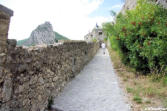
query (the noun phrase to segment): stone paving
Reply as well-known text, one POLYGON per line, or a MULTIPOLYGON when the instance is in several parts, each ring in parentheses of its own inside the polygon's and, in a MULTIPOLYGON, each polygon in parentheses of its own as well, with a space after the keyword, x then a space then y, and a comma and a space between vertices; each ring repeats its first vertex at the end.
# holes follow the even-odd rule
POLYGON ((118 78, 114 71, 109 55, 107 50, 106 49, 106 54, 104 55, 101 48, 91 62, 82 70, 78 76, 77 76, 67 85, 63 91, 59 96, 55 98, 53 107, 56 108, 60 109, 63 111, 130 111, 130 108, 126 101, 127 101, 126 98, 123 93, 122 89, 119 87, 118 78))

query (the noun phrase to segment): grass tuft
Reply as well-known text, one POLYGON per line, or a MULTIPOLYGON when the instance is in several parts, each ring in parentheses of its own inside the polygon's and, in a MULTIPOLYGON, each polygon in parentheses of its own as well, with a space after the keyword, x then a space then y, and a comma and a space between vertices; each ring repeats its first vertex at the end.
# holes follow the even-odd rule
POLYGON ((127 87, 126 89, 128 93, 132 93, 134 91, 133 88, 131 88, 127 87))
POLYGON ((152 101, 148 100, 144 102, 147 104, 151 104, 151 102, 152 101))
POLYGON ((167 86, 167 77, 166 75, 163 79, 163 86, 167 86))
POLYGON ((139 110, 140 110, 144 107, 142 106, 148 107, 153 106, 157 107, 162 106, 167 107, 167 90, 166 92, 167 86, 167 76, 164 75, 166 74, 158 74, 158 72, 154 71, 156 72, 146 75, 144 75, 140 74, 133 69, 129 67, 124 65, 121 61, 120 57, 117 51, 112 50, 114 49, 109 49, 110 53, 111 59, 113 63, 114 68, 120 78, 122 85, 128 94, 129 100, 135 105, 132 107, 136 108, 135 111, 138 109, 139 110), (142 98, 144 98, 143 100, 142 102, 142 98), (134 101, 131 101, 132 100, 134 101))
POLYGON ((142 103, 142 98, 138 96, 134 96, 133 100, 137 103, 140 104, 142 103))

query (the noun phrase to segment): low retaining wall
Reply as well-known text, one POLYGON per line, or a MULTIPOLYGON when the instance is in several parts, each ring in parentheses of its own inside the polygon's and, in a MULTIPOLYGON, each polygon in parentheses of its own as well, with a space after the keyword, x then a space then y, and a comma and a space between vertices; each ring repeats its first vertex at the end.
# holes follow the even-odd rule
POLYGON ((1 53, 0 56, 0 111, 42 111, 47 107, 49 97, 53 96, 53 97, 57 96, 67 83, 73 78, 83 69, 84 65, 88 63, 93 57, 96 53, 99 47, 99 43, 88 43, 81 41, 77 41, 65 42, 64 44, 58 45, 38 46, 26 48, 20 47, 15 47, 15 41, 8 41, 7 53, 1 53))

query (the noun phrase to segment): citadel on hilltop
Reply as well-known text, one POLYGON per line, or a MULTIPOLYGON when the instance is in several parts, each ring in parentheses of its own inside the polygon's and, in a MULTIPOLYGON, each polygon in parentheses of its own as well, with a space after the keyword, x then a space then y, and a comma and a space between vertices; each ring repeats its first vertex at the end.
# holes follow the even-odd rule
POLYGON ((104 41, 104 37, 105 39, 106 37, 102 29, 103 28, 100 28, 97 24, 96 27, 92 30, 93 31, 84 36, 84 40, 87 42, 97 41, 100 42, 104 41))

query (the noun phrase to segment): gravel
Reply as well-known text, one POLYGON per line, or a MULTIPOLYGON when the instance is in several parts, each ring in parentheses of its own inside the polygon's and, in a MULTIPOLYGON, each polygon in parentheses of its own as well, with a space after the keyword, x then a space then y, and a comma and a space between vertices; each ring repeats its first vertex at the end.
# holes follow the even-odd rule
POLYGON ((122 89, 119 87, 118 78, 114 71, 107 49, 105 56, 103 53, 101 48, 91 62, 82 70, 78 76, 77 76, 68 84, 60 95, 54 99, 54 103, 53 107, 56 108, 60 109, 64 111, 130 111, 130 107, 127 103, 127 99, 124 95, 122 89))

